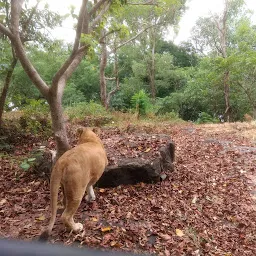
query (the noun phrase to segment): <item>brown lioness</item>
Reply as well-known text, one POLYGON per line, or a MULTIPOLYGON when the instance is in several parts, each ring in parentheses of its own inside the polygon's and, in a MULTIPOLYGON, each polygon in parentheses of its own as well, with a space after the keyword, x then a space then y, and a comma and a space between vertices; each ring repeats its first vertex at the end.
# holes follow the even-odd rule
POLYGON ((83 227, 82 223, 75 223, 73 217, 79 206, 84 195, 85 191, 87 191, 86 201, 90 201, 95 200, 95 196, 93 186, 101 176, 108 163, 107 156, 103 144, 98 136, 89 128, 79 128, 78 131, 79 138, 77 146, 65 152, 57 161, 51 173, 50 188, 50 198, 51 218, 47 229, 40 236, 39 240, 45 240, 49 237, 56 219, 57 209, 57 203, 59 187, 61 186, 63 193, 64 212, 62 214, 61 219, 68 228, 76 232, 82 231, 83 227))

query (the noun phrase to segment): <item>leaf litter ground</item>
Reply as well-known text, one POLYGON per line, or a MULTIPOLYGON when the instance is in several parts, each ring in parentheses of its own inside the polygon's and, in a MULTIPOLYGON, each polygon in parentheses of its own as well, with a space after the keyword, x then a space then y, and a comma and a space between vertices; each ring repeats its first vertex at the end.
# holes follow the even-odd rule
MULTIPOLYGON (((176 151, 175 172, 168 174, 168 179, 156 184, 138 184, 105 189, 101 188, 96 188, 97 201, 91 204, 87 204, 84 199, 76 214, 76 219, 84 224, 84 233, 74 234, 66 232, 60 220, 60 209, 50 242, 96 248, 118 250, 161 255, 256 255, 256 216, 255 185, 256 147, 255 142, 221 125, 211 126, 177 125, 158 128, 135 129, 139 134, 146 130, 148 135, 136 135, 135 132, 128 134, 118 129, 103 130, 101 136, 107 148, 110 161, 114 163, 119 156, 127 155, 135 157, 151 157, 155 155, 160 144, 166 142, 165 137, 158 137, 154 135, 163 133, 169 136, 176 144, 176 151)), ((49 216, 49 182, 28 172, 21 171, 15 158, 1 157, 0 191, 0 233, 0 237, 28 240, 35 240, 43 228, 48 224, 49 216)), ((30 141, 26 139, 23 147, 16 147, 14 155, 19 156, 26 155, 29 149, 40 145, 39 141, 30 141)))

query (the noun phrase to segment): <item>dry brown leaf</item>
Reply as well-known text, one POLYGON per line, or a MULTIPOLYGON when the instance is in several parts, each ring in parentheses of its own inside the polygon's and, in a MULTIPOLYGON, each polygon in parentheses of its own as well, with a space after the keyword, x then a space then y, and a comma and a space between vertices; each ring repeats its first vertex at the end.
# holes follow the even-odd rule
POLYGON ((102 227, 101 230, 103 232, 107 232, 112 230, 112 227, 108 226, 106 227, 102 227))
POLYGON ((0 206, 4 205, 7 201, 7 199, 2 199, 0 202, 0 206))
POLYGON ((184 234, 182 230, 178 229, 175 230, 177 236, 181 237, 185 235, 184 234))
POLYGON ((172 237, 170 235, 166 234, 159 234, 159 238, 160 237, 165 240, 167 241, 172 239, 172 237))
POLYGON ((39 221, 44 221, 45 220, 45 216, 43 215, 42 215, 39 217, 35 219, 39 221))

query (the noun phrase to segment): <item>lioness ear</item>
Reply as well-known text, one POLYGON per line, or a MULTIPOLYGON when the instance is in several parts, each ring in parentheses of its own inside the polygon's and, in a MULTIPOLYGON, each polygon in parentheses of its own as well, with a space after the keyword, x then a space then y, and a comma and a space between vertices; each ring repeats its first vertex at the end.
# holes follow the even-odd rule
POLYGON ((78 134, 76 135, 80 137, 83 132, 84 129, 81 127, 79 128, 78 128, 76 133, 78 134))
POLYGON ((101 129, 98 127, 94 127, 93 126, 92 131, 99 136, 101 133, 101 129))

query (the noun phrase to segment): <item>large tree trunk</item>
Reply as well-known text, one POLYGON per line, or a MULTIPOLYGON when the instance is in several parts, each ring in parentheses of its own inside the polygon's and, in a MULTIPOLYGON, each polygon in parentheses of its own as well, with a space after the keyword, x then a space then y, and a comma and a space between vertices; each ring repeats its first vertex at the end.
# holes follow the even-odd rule
POLYGON ((57 148, 57 158, 67 151, 70 147, 67 135, 66 126, 66 122, 64 116, 62 105, 61 101, 62 95, 58 94, 53 94, 55 93, 50 92, 48 99, 48 101, 50 108, 51 117, 52 123, 52 127, 54 134, 55 139, 57 148))
POLYGON ((17 58, 15 57, 13 57, 11 65, 8 71, 7 72, 5 79, 4 84, 0 98, 0 128, 2 124, 2 120, 4 109, 4 107, 8 91, 11 81, 12 75, 14 71, 15 67, 17 63, 17 58))

